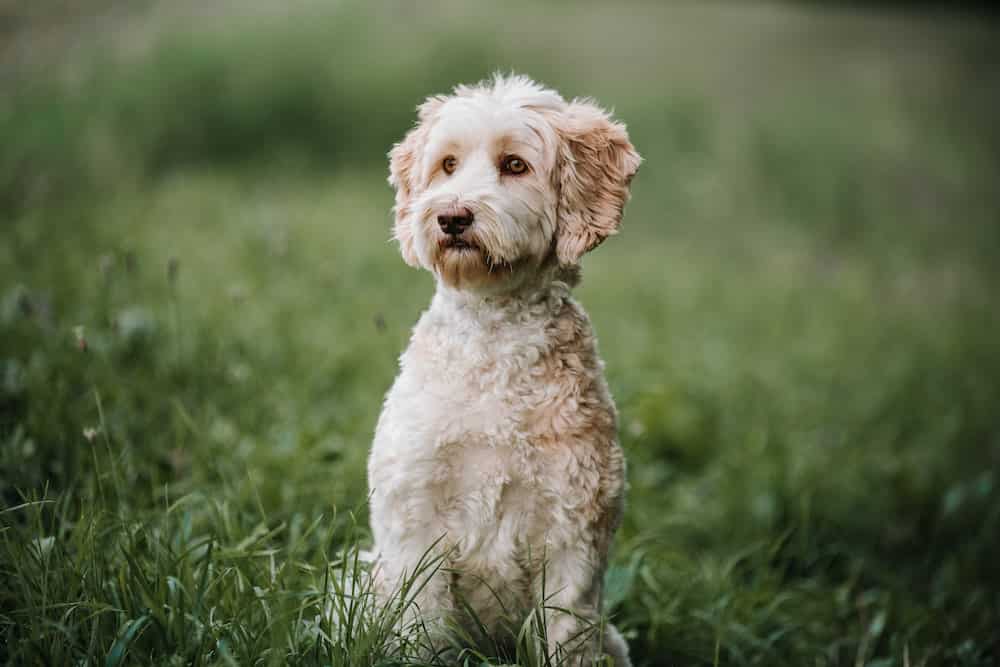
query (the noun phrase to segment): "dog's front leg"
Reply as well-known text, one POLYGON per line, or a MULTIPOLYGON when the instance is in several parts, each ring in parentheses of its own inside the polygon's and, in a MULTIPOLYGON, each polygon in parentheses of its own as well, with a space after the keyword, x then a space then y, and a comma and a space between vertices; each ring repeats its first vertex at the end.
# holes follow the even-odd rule
POLYGON ((419 645, 435 651, 444 644, 448 617, 453 613, 450 578, 445 569, 447 554, 444 526, 434 519, 435 513, 424 495, 409 487, 384 485, 374 488, 371 499, 371 520, 378 557, 375 582, 377 594, 383 609, 394 617, 394 624, 400 644, 419 645))
POLYGON ((601 623, 601 606, 605 556, 583 542, 575 545, 568 545, 549 554, 545 572, 543 605, 545 610, 546 630, 549 654, 557 664, 578 667, 608 664, 595 661, 606 655, 615 667, 630 667, 627 646, 613 625, 601 623))
POLYGON ((601 583, 596 571, 595 556, 585 549, 568 546, 549 554, 545 567, 545 579, 541 582, 545 620, 545 626, 549 655, 554 658, 568 655, 580 658, 569 661, 574 667, 590 663, 581 661, 583 657, 596 651, 595 635, 599 618, 601 583))
MULTIPOLYGON (((396 617, 397 630, 404 635, 417 635, 409 638, 418 642, 430 639, 435 645, 443 634, 446 621, 453 611, 448 576, 444 569, 446 555, 441 541, 430 541, 421 536, 411 536, 395 542, 393 551, 380 554, 377 582, 380 599, 396 617)), ((427 535, 433 534, 429 529, 427 535)))

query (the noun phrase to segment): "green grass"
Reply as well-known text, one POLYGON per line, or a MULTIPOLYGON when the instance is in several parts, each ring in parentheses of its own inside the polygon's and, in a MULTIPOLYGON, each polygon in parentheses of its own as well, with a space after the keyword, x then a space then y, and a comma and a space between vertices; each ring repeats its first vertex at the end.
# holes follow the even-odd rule
MULTIPOLYGON (((1000 489, 1000 322, 997 315, 1000 155, 989 64, 998 56, 986 28, 968 19, 778 5, 666 6, 636 2, 624 8, 520 4, 500 10, 445 3, 426 14, 383 6, 319 9, 306 2, 288 15, 204 11, 192 30, 184 12, 145 15, 82 35, 86 57, 7 67, 0 111, 0 655, 6 664, 398 664, 414 660, 413 647, 391 641, 388 630, 398 609, 381 609, 366 595, 356 548, 369 545, 364 466, 375 419, 414 320, 430 298, 432 280, 406 267, 391 243, 384 152, 406 131, 420 97, 501 69, 524 70, 571 95, 592 95, 615 107, 645 159, 621 233, 587 259, 579 297, 592 315, 621 417, 621 438, 630 462, 628 508, 608 577, 608 608, 639 665, 995 665, 1000 663, 1000 489)), ((545 662, 530 649, 538 627, 527 627, 517 656, 527 665, 545 662)), ((483 647, 461 656, 470 665, 495 656, 483 647)))

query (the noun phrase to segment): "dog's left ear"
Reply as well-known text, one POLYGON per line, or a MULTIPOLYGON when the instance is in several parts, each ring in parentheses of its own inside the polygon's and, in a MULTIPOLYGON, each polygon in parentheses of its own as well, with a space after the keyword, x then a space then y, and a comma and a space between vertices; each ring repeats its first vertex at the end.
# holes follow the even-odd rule
POLYGON ((621 222, 623 208, 629 197, 631 180, 637 171, 642 159, 631 144, 625 126, 612 120, 607 112, 591 102, 575 100, 556 119, 556 128, 561 140, 557 160, 557 186, 559 190, 559 204, 556 251, 560 265, 574 265, 587 252, 616 232, 621 222))

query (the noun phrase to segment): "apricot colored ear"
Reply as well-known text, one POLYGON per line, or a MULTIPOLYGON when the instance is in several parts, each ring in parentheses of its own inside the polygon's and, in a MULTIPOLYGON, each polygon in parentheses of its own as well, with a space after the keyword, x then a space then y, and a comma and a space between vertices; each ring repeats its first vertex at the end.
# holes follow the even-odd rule
POLYGON ((441 97, 431 97, 418 107, 419 123, 407 133, 402 141, 394 145, 388 154, 390 165, 389 183, 395 190, 395 195, 393 236, 399 244, 401 253, 405 261, 412 266, 418 266, 418 259, 415 252, 412 232, 406 220, 410 212, 412 201, 419 189, 419 163, 428 130, 429 123, 435 113, 446 99, 441 97))
POLYGON ((637 171, 642 160, 630 142, 624 125, 612 120, 607 112, 591 102, 575 100, 560 115, 556 123, 561 140, 558 159, 559 206, 556 251, 560 264, 575 265, 582 256, 616 232, 621 222, 623 208, 629 197, 631 180, 637 171))

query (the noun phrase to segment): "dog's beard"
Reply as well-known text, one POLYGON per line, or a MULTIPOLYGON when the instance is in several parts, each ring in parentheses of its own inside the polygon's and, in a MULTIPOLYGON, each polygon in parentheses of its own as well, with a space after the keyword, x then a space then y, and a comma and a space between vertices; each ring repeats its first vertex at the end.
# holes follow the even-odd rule
POLYGON ((445 284, 456 289, 479 288, 495 284, 510 276, 513 270, 513 265, 505 260, 496 258, 487 251, 478 236, 466 234, 459 240, 444 238, 437 239, 431 249, 431 261, 436 273, 445 284))

